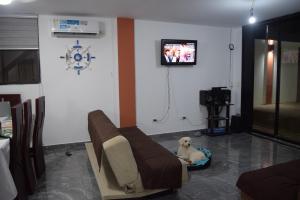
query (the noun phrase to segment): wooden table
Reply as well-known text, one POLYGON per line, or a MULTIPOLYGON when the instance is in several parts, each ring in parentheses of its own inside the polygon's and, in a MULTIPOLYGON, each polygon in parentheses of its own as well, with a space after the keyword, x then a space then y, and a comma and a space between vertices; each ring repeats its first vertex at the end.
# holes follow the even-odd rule
POLYGON ((0 184, 0 188, 1 200, 10 200, 14 199, 17 195, 17 191, 11 173, 9 169, 10 151, 10 141, 11 140, 7 139, 0 138, 0 177, 1 179, 0 184))

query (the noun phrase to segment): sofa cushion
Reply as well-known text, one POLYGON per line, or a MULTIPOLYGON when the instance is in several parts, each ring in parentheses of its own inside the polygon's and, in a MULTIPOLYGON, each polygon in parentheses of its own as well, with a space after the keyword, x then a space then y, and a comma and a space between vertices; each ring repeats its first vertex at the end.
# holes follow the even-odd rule
POLYGON ((182 165, 180 161, 170 152, 147 136, 140 130, 136 127, 129 128, 125 128, 119 129, 120 133, 128 140, 130 144, 142 179, 143 185, 145 189, 179 188, 181 187, 182 180, 182 165))
POLYGON ((139 174, 138 173, 137 165, 135 160, 129 143, 127 139, 123 136, 119 135, 103 143, 103 148, 107 159, 114 174, 119 185, 120 186, 126 189, 128 188, 135 187, 135 183, 137 182, 139 174))
POLYGON ((108 140, 120 135, 119 131, 118 130, 105 114, 100 110, 95 110, 97 111, 90 112, 88 115, 88 128, 95 152, 99 166, 101 165, 101 164, 102 148, 103 150, 102 144, 108 140))
POLYGON ((245 193, 255 200, 296 200, 298 194, 300 183, 300 160, 296 160, 286 163, 280 164, 265 168, 249 172, 244 173, 240 176, 238 180, 237 185, 241 191, 245 193))

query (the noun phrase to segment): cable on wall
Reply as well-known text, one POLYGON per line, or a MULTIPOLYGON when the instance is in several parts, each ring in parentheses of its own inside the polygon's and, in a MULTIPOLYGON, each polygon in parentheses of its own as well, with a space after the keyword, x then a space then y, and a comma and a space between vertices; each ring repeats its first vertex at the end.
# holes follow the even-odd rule
POLYGON ((235 48, 233 43, 232 40, 232 27, 230 30, 230 35, 229 39, 230 41, 229 46, 228 46, 230 51, 229 52, 229 75, 228 86, 231 90, 233 88, 232 79, 232 53, 235 48))
MULTIPOLYGON (((207 119, 202 117, 198 118, 200 122, 201 123, 195 123, 191 120, 189 116, 185 114, 179 114, 183 112, 179 111, 177 110, 179 110, 177 106, 177 105, 176 101, 177 103, 175 96, 176 98, 176 91, 174 87, 172 91, 174 99, 173 100, 173 104, 172 104, 174 108, 176 115, 177 118, 182 120, 186 120, 187 121, 189 125, 193 126, 198 127, 202 125, 201 121, 204 120, 205 120, 207 119)), ((200 106, 199 109, 201 109, 200 106)), ((170 83, 171 85, 171 82, 170 83)))
POLYGON ((165 113, 163 114, 161 118, 156 119, 156 122, 161 122, 168 116, 171 106, 171 95, 170 80, 170 70, 168 66, 167 69, 167 89, 168 101, 167 99, 168 103, 167 101, 168 106, 167 104, 167 109, 165 113))
MULTIPOLYGON (((184 114, 178 114, 181 113, 180 111, 178 112, 179 109, 177 107, 176 98, 174 98, 174 103, 173 103, 176 114, 179 119, 184 119, 182 117, 184 116, 185 117, 184 120, 186 120, 187 121, 189 125, 197 127, 202 125, 201 121, 204 120, 205 120, 207 119, 202 117, 198 118, 200 122, 198 125, 198 123, 194 123, 190 118, 188 115, 184 114)), ((176 93, 174 88, 173 91, 173 96, 176 97, 176 93)), ((200 106, 199 109, 201 109, 200 106)))
MULTIPOLYGON (((162 116, 162 117, 154 119, 153 121, 157 123, 163 122, 168 116, 169 113, 171 108, 171 85, 170 70, 168 66, 167 68, 167 76, 166 74, 167 82, 167 108, 165 112, 162 116)), ((197 124, 191 121, 189 117, 185 117, 186 121, 192 126, 196 126, 198 127, 202 125, 202 123, 197 124)), ((176 104, 176 99, 174 99, 174 108, 176 112, 176 114, 178 118, 182 117, 183 116, 179 115, 178 110, 176 104)), ((199 118, 200 122, 201 121, 207 118, 199 118)), ((175 94, 173 94, 174 95, 175 97, 175 94)), ((174 91, 172 92, 174 93, 174 91)))

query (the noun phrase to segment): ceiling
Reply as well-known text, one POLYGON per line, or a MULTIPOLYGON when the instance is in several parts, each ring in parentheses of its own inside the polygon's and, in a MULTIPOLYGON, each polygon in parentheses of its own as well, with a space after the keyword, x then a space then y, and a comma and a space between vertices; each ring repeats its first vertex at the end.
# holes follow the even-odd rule
MULTIPOLYGON (((85 16, 118 17, 130 17, 140 19, 196 24, 216 26, 233 27, 239 26, 247 24, 247 19, 249 15, 249 10, 251 6, 252 0, 14 0, 13 3, 7 6, 0 6, 0 15, 47 14, 72 15, 85 16)), ((255 0, 254 13, 258 21, 268 19, 293 13, 300 11, 300 0, 255 0)))

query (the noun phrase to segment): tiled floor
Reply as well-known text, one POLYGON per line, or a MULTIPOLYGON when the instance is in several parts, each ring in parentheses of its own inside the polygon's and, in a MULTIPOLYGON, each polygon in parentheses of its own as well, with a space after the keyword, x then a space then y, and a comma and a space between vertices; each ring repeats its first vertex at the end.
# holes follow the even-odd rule
MULTIPOLYGON (((173 152, 177 150, 177 140, 184 135, 188 135, 192 137, 194 146, 201 146, 209 148, 213 153, 213 159, 210 168, 203 170, 191 172, 191 180, 181 188, 178 192, 152 198, 156 200, 185 200, 189 199, 202 200, 235 200, 239 199, 239 192, 235 186, 238 176, 243 172, 269 166, 278 163, 280 163, 295 159, 300 159, 300 150, 247 134, 237 134, 215 137, 211 137, 205 136, 199 137, 197 133, 190 132, 181 134, 168 134, 156 136, 152 138, 173 152)), ((35 194, 30 197, 30 200, 97 200, 101 199, 96 181, 83 144, 74 145, 51 147, 46 150, 46 163, 47 167, 45 176, 40 180, 35 194), (66 150, 70 150, 73 155, 69 157, 65 155, 66 150)))

